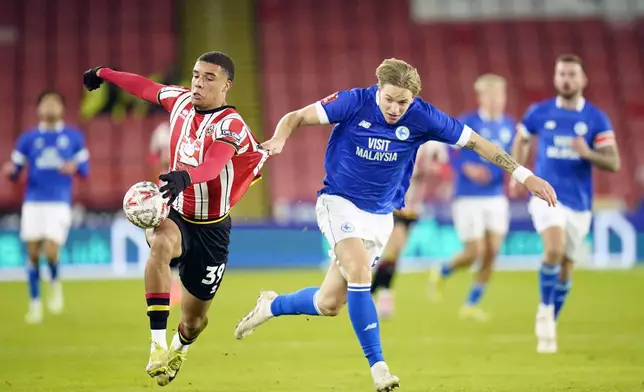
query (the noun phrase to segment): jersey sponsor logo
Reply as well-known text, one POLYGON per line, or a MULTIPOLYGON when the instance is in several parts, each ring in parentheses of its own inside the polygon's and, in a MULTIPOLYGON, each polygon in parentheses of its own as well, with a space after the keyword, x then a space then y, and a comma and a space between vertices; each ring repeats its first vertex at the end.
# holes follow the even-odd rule
POLYGON ((44 147, 35 162, 35 166, 39 169, 57 169, 63 164, 63 160, 60 155, 58 149, 54 147, 44 147))
POLYGON ((324 105, 334 101, 338 99, 339 92, 336 92, 326 97, 321 100, 321 104, 324 105))
POLYGON ((366 129, 369 129, 371 125, 371 123, 364 120, 363 120, 357 125, 359 126, 366 129))
POLYGON ((572 145, 573 137, 570 136, 556 135, 553 140, 553 145, 547 146, 546 151, 546 156, 551 159, 576 160, 580 159, 579 155, 572 149, 572 145))
POLYGON ((369 137, 368 140, 368 148, 363 148, 359 146, 356 146, 356 155, 368 160, 375 161, 383 161, 388 162, 393 161, 397 161, 397 152, 390 152, 389 149, 391 142, 390 140, 369 137))
POLYGON ((574 126, 574 131, 577 135, 581 136, 585 135, 588 131, 588 127, 586 123, 584 122, 577 122, 574 126))
POLYGON ((199 157, 202 146, 202 142, 198 140, 195 140, 185 135, 182 135, 182 138, 179 143, 179 156, 178 163, 182 163, 191 167, 196 167, 199 163, 199 157))
POLYGON ((409 138, 410 134, 410 132, 408 128, 404 126, 399 126, 396 130, 395 132, 396 136, 399 140, 403 141, 409 138))

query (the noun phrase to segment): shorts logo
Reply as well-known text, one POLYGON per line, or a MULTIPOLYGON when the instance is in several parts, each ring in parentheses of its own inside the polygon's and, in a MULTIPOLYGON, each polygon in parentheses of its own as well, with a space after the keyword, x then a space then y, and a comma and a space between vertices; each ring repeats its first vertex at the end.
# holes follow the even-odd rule
POLYGON ((404 126, 400 126, 396 129, 395 133, 397 138, 402 141, 403 141, 409 138, 410 132, 408 128, 404 126))
POLYGON ((343 232, 350 233, 354 231, 355 229, 354 227, 351 223, 347 222, 346 222, 341 225, 341 229, 343 232))
POLYGON ((321 104, 324 105, 338 99, 339 92, 336 92, 326 97, 321 100, 321 104))

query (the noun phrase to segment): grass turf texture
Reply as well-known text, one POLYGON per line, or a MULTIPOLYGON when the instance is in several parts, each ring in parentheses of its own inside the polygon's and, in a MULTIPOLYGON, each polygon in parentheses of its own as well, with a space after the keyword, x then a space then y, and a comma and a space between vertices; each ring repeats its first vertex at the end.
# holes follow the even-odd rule
MULTIPOLYGON (((470 274, 459 274, 449 281, 444 302, 430 305, 425 298, 426 274, 401 275, 396 278, 396 313, 393 320, 381 323, 385 356, 393 372, 401 378, 401 391, 587 391, 644 391, 644 310, 644 268, 627 271, 576 271, 571 295, 559 322, 559 353, 555 355, 536 355, 533 329, 537 298, 537 274, 533 272, 500 272, 494 278, 483 301, 483 307, 493 315, 486 324, 459 321, 457 314, 470 282, 470 274)), ((235 341, 232 332, 238 320, 253 307, 259 290, 268 288, 286 292, 319 283, 324 275, 314 271, 231 272, 227 275, 210 312, 210 325, 189 352, 188 361, 175 381, 164 389, 170 391, 258 391, 267 392, 372 391, 370 373, 345 311, 335 319, 299 316, 274 319, 243 341, 235 341)), ((149 330, 142 281, 65 282, 66 308, 61 316, 46 315, 43 325, 29 326, 24 324, 23 317, 27 307, 27 290, 24 283, 1 283, 0 287, 3 321, 0 325, 0 391, 44 391, 149 391, 158 387, 144 371, 149 349, 149 330)), ((167 339, 178 322, 178 307, 173 307, 167 339)))

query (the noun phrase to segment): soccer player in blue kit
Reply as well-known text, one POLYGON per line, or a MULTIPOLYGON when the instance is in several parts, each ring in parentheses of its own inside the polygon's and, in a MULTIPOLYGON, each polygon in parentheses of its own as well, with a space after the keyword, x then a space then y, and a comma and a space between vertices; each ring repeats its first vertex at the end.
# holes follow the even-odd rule
POLYGON ((86 177, 89 173, 89 155, 83 135, 80 131, 63 123, 64 97, 56 91, 46 91, 39 95, 37 110, 40 121, 39 125, 21 134, 11 155, 11 161, 4 165, 4 174, 13 180, 17 180, 21 171, 26 167, 28 171, 28 180, 21 213, 21 238, 26 244, 29 262, 28 269, 28 280, 30 299, 29 309, 24 320, 30 324, 40 323, 43 319, 43 314, 40 296, 40 281, 39 264, 40 256, 44 253, 49 266, 51 282, 48 305, 49 311, 55 315, 63 310, 63 294, 58 268, 60 247, 65 244, 71 223, 72 179, 77 174, 86 177))
POLYGON ((299 314, 329 316, 336 316, 346 303, 352 326, 370 366, 376 391, 391 391, 399 386, 399 378, 391 374, 383 356, 377 312, 370 293, 372 266, 376 263, 393 228, 392 210, 403 208, 405 192, 401 192, 401 186, 409 186, 413 166, 408 163, 414 159, 420 145, 431 139, 471 149, 510 172, 534 194, 552 205, 556 205, 556 195, 549 184, 515 162, 507 153, 459 122, 418 97, 422 85, 417 70, 405 62, 397 59, 387 59, 376 69, 377 85, 338 92, 303 108, 287 114, 278 123, 273 137, 262 145, 271 155, 280 154, 290 133, 302 126, 335 123, 326 151, 324 187, 318 192, 316 209, 318 225, 333 249, 334 259, 321 286, 305 288, 292 294, 280 295, 272 291, 261 291, 254 309, 241 319, 234 332, 236 338, 241 339, 252 333, 255 328, 274 317, 299 314))
MULTIPOLYGON (((539 272, 540 300, 536 316, 535 329, 537 340, 537 353, 553 353, 557 352, 556 322, 571 286, 571 275, 574 261, 580 259, 579 251, 590 228, 592 203, 592 166, 615 173, 620 167, 620 159, 611 123, 606 114, 583 98, 583 90, 587 84, 587 78, 582 60, 575 55, 562 55, 557 59, 555 67, 554 84, 557 91, 557 97, 531 106, 525 114, 522 121, 517 127, 517 132, 511 154, 520 162, 526 162, 529 153, 531 140, 536 137, 539 142, 535 163, 536 173, 549 181, 557 192, 559 203, 555 208, 549 208, 540 199, 532 198, 528 205, 534 227, 541 237, 544 249, 544 260, 539 272)), ((516 183, 511 183, 511 190, 515 187, 516 183)))
MULTIPOLYGON (((430 300, 440 300, 445 280, 455 272, 471 266, 474 262, 479 261, 479 266, 465 303, 460 310, 460 318, 486 322, 489 316, 479 306, 482 297, 493 270, 493 265, 509 227, 509 203, 503 192, 504 172, 472 151, 465 149, 451 148, 450 153, 450 162, 455 174, 454 196, 452 207, 454 227, 463 244, 463 251, 454 256, 450 262, 432 270, 430 277, 430 300)), ((507 99, 505 78, 492 74, 485 74, 476 79, 474 86, 479 102, 478 110, 461 115, 460 120, 486 138, 492 141, 504 150, 509 151, 515 129, 515 121, 504 113, 507 99)))

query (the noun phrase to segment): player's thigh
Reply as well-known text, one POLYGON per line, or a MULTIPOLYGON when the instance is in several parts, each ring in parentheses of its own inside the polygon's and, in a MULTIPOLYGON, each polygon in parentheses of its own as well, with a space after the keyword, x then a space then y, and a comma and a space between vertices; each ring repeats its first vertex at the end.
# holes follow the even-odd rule
POLYGON ((328 242, 332 250, 332 258, 335 258, 343 268, 347 264, 353 263, 354 259, 359 258, 362 264, 362 255, 366 261, 366 253, 363 241, 369 237, 367 232, 365 232, 365 224, 369 214, 359 209, 349 201, 338 196, 322 194, 318 199, 316 206, 316 214, 318 225, 328 242), (338 254, 338 251, 342 252, 342 255, 338 254))
POLYGON ((589 232, 592 218, 591 211, 574 211, 564 206, 563 208, 567 216, 566 235, 566 245, 565 254, 566 258, 575 261, 579 261, 585 257, 584 241, 589 232))
POLYGON ((541 237, 543 245, 545 256, 549 261, 556 261, 561 259, 565 251, 566 243, 566 234, 567 218, 565 212, 560 205, 553 207, 548 206, 546 202, 540 199, 533 197, 529 202, 528 207, 535 229, 541 237))
POLYGON ((28 257, 31 264, 37 264, 39 260, 43 250, 43 240, 32 240, 34 241, 29 241, 25 243, 28 257))
POLYGON ((484 241, 484 247, 482 259, 484 263, 490 263, 494 261, 498 254, 501 248, 505 236, 494 231, 486 231, 484 241))
POLYGON ((357 279, 370 281, 371 274, 370 271, 373 264, 370 260, 364 241, 360 238, 353 237, 343 239, 336 243, 334 250, 334 254, 338 261, 341 273, 349 283, 361 283, 359 282, 350 282, 353 279, 357 279))
MULTIPOLYGON (((484 213, 484 224, 487 238, 489 232, 496 235, 496 237, 504 238, 508 231, 510 219, 510 209, 508 200, 503 196, 497 196, 488 198, 483 203, 484 213)), ((486 245, 489 243, 487 240, 486 245)))
POLYGON ((335 259, 332 259, 324 279, 317 294, 316 305, 320 313, 327 315, 336 315, 346 303, 347 291, 347 282, 346 280, 340 271, 340 268, 335 259))
POLYGON ((46 209, 43 203, 31 202, 25 202, 22 206, 21 212, 20 231, 20 236, 23 241, 27 243, 40 242, 45 238, 45 226, 42 224, 45 217, 46 209))
POLYGON ((57 242, 53 240, 47 239, 43 241, 43 247, 44 253, 48 261, 53 261, 57 260, 59 253, 61 245, 57 242))
POLYGON ((72 214, 70 206, 64 203, 54 203, 43 206, 43 212, 45 213, 45 217, 43 221, 45 245, 45 251, 48 257, 56 257, 59 248, 66 242, 72 221, 72 214))
POLYGON ((207 225, 191 224, 183 224, 183 233, 188 243, 187 248, 178 260, 179 275, 184 288, 194 297, 202 301, 209 301, 213 299, 222 284, 228 261, 228 249, 230 241, 230 217, 226 217, 223 221, 207 225))
POLYGON ((153 229, 149 229, 145 230, 146 240, 151 249, 153 258, 156 254, 169 255, 171 259, 180 258, 184 252, 185 244, 183 231, 185 231, 184 224, 176 211, 172 208, 169 216, 157 227, 153 229))
POLYGON ((483 239, 485 231, 484 211, 477 202, 475 198, 465 198, 457 198, 452 204, 452 214, 454 227, 460 240, 464 243, 483 239))

